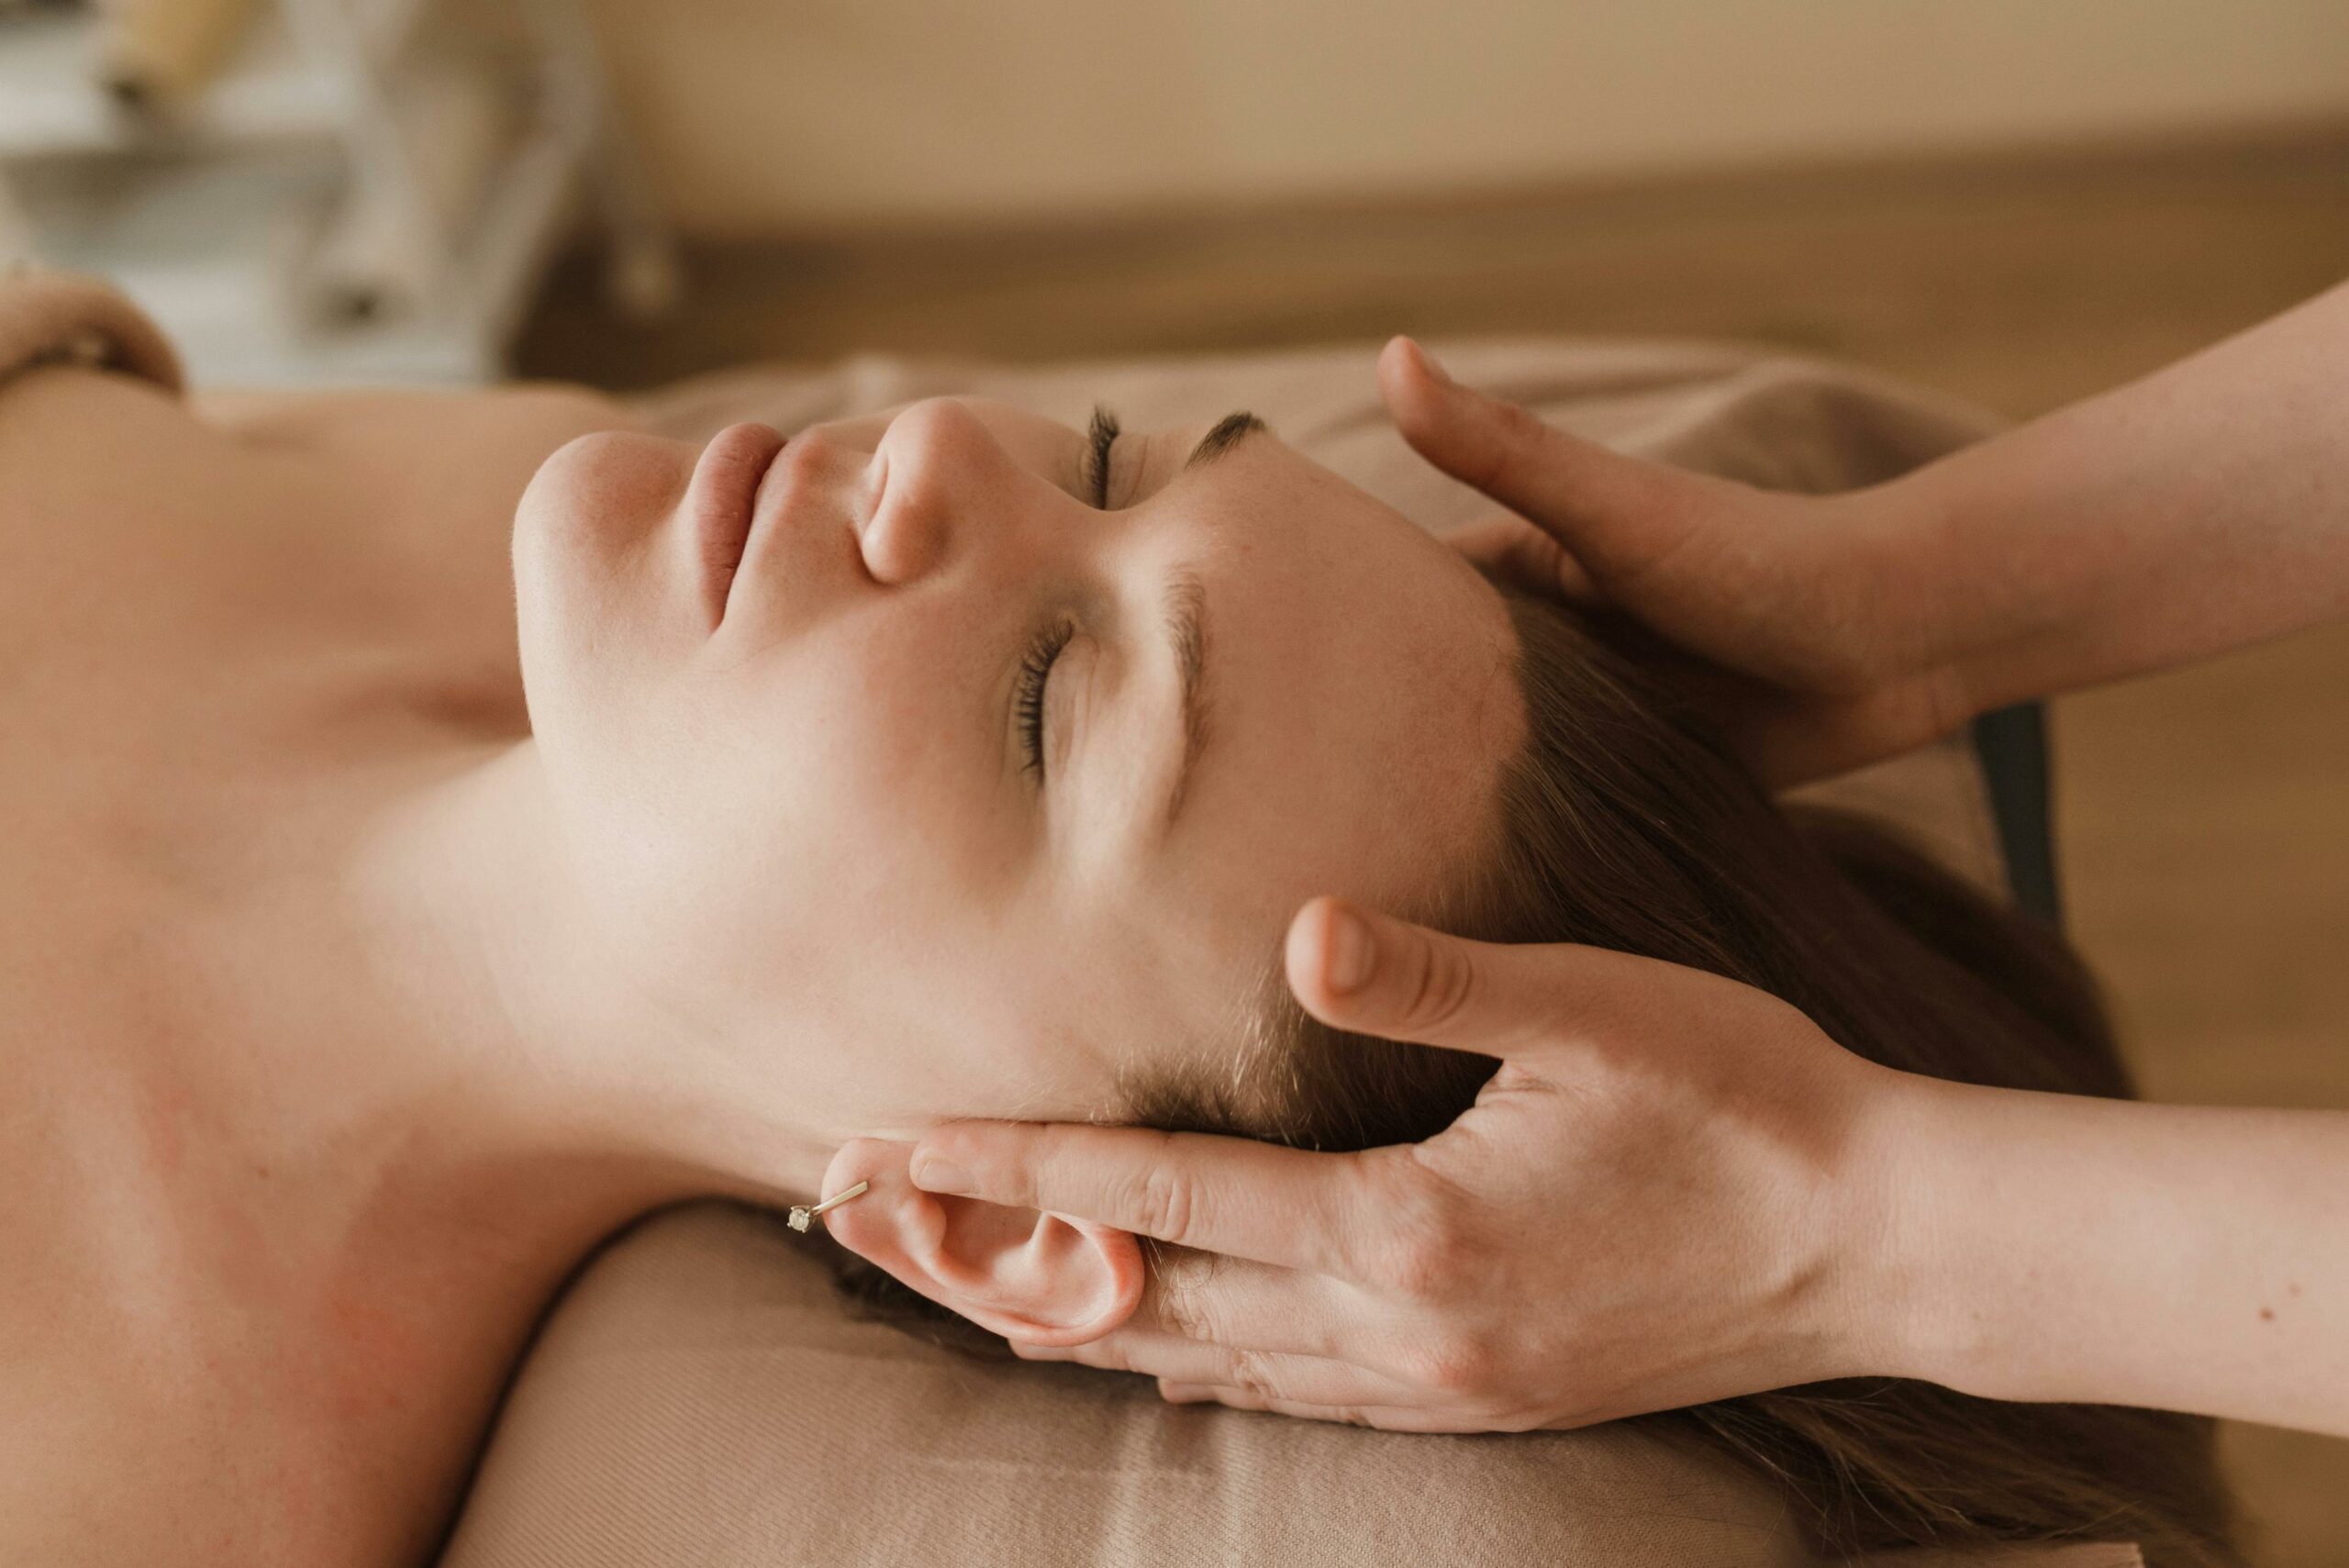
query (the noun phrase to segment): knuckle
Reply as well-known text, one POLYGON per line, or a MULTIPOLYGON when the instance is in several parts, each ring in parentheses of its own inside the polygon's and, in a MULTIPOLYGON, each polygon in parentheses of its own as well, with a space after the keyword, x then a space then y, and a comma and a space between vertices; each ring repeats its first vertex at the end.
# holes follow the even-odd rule
POLYGON ((1236 1350, 1230 1354, 1225 1371, 1225 1383, 1255 1399, 1268 1401, 1276 1396, 1270 1367, 1262 1352, 1249 1350, 1236 1350))
POLYGON ((1405 1026, 1414 1030, 1441 1029, 1471 1015, 1478 999, 1482 983, 1475 966, 1461 950, 1448 943, 1421 940, 1418 944, 1418 955, 1404 1014, 1405 1026))
POLYGON ((1219 1339, 1203 1281, 1195 1278, 1188 1270, 1177 1269, 1161 1273, 1154 1308, 1157 1326, 1165 1332, 1188 1340, 1206 1340, 1219 1339))
POLYGON ((1181 1242, 1189 1235, 1196 1219, 1196 1187, 1188 1178, 1171 1165, 1157 1162, 1137 1175, 1129 1208, 1140 1231, 1166 1240, 1181 1242))

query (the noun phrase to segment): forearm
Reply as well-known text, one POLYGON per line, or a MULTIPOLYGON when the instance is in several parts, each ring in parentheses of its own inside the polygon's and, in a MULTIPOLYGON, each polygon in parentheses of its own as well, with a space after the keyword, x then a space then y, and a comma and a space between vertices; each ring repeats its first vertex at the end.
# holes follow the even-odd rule
POLYGON ((1882 1146, 1893 1200, 1879 1285, 1893 1341, 1876 1349, 1891 1369, 1989 1397, 2111 1403, 2184 1410, 2349 1435, 2349 1113, 2166 1106, 1918 1082, 1905 1087, 1882 1146))
POLYGON ((2151 376, 2070 406, 1933 463, 1884 487, 1888 508, 1914 539, 1911 594, 1950 652, 1954 678, 1976 711, 2195 660, 2349 614, 2349 285, 2343 285, 2151 376))

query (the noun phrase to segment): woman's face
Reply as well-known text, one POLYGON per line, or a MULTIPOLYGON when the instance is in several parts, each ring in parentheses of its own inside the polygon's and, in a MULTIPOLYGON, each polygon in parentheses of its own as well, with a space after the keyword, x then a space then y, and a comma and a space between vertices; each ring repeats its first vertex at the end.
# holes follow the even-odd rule
POLYGON ((562 835, 631 978, 690 1027, 736 1040, 841 1053, 863 1132, 907 1131, 946 1115, 1085 1116, 1109 1106, 1120 1065, 1230 1049, 1293 910, 1322 891, 1392 904, 1427 894, 1484 843, 1495 783, 1521 730, 1501 601, 1459 555, 1260 428, 1235 424, 1093 437, 1000 406, 941 399, 781 439, 761 427, 735 427, 703 447, 624 433, 576 439, 545 462, 521 502, 516 540, 525 685, 562 835))

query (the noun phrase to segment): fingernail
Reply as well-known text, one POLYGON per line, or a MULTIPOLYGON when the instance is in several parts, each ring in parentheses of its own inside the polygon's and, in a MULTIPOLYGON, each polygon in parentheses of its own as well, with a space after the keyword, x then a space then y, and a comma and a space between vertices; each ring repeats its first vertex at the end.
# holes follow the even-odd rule
POLYGON ((1457 385, 1443 366, 1415 339, 1409 339, 1412 352, 1417 356, 1429 377, 1439 384, 1448 387, 1457 385))
POLYGON ((1331 991, 1342 994, 1357 990, 1370 979, 1375 961, 1375 945, 1371 932, 1361 919, 1340 909, 1332 909, 1329 914, 1326 980, 1331 991))
POLYGON ((975 1183, 968 1171, 951 1161, 937 1156, 922 1155, 911 1163, 910 1173, 914 1184, 927 1191, 950 1194, 969 1194, 975 1188, 975 1183))
POLYGON ((1169 1403, 1188 1403, 1207 1401, 1212 1398, 1212 1392, 1203 1385, 1171 1383, 1162 1381, 1160 1386, 1162 1397, 1169 1403))

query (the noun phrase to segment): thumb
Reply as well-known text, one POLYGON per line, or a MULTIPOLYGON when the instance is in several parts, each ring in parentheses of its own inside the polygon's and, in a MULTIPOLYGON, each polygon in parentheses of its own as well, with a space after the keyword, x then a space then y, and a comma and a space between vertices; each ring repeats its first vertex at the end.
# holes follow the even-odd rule
POLYGON ((1414 340, 1400 336, 1389 341, 1377 361, 1378 381, 1390 414, 1409 444, 1431 464, 1518 513, 1554 538, 1599 582, 1635 574, 1669 553, 1686 539, 1700 512, 1690 505, 1701 483, 1698 476, 1621 454, 1550 426, 1521 406, 1455 383, 1414 340))
POLYGON ((1624 968, 1648 962, 1626 954, 1565 944, 1520 946, 1488 943, 1455 937, 1323 896, 1308 903, 1291 921, 1284 954, 1288 981, 1302 1006, 1325 1024, 1361 1034, 1507 1057, 1556 1045, 1629 979, 1624 968))

